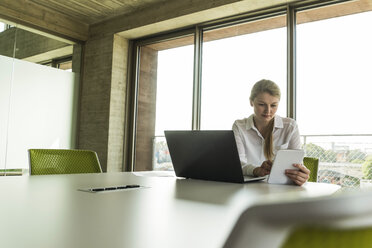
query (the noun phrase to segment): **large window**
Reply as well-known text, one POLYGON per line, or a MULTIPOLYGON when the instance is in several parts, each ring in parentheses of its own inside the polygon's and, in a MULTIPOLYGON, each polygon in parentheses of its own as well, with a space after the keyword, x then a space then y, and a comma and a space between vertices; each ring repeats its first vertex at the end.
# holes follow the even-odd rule
POLYGON ((164 130, 191 130, 192 126, 192 103, 193 81, 193 35, 181 38, 163 41, 148 45, 141 46, 140 67, 138 90, 137 117, 136 142, 135 147, 136 151, 135 170, 167 170, 172 169, 170 158, 164 137, 164 130))
POLYGON ((192 93, 193 87, 192 83, 193 77, 193 45, 186 46, 160 51, 158 53, 157 84, 156 97, 156 111, 155 134, 156 136, 160 136, 164 135, 164 130, 184 130, 191 129, 192 121, 192 93))
POLYGON ((370 32, 372 20, 372 12, 370 11, 338 17, 342 13, 346 11, 350 12, 351 4, 325 7, 320 11, 327 12, 332 18, 317 20, 317 14, 315 10, 302 11, 298 13, 299 25, 297 25, 297 85, 298 90, 297 99, 297 119, 304 139, 304 143, 307 154, 320 158, 320 181, 337 183, 343 185, 358 185, 360 178, 371 175, 363 175, 362 165, 366 163, 372 153, 372 129, 370 112, 371 106, 370 95, 372 91, 372 76, 370 68, 372 67, 372 32, 370 32))
POLYGON ((253 111, 249 101, 250 91, 254 83, 262 79, 269 79, 277 83, 280 87, 282 91, 282 98, 278 114, 286 117, 286 20, 285 16, 279 16, 277 17, 264 19, 204 32, 202 78, 201 121, 201 129, 231 129, 234 120, 248 117, 253 111))
MULTIPOLYGON (((185 46, 162 51, 156 51, 157 59, 152 80, 157 81, 157 97, 150 101, 156 114, 153 119, 151 138, 161 139, 162 131, 166 129, 230 129, 234 120, 248 117, 252 112, 249 101, 250 89, 255 82, 264 78, 272 80, 280 86, 282 94, 278 115, 296 118, 298 122, 306 156, 320 158, 319 181, 334 183, 344 186, 359 187, 360 179, 372 177, 368 172, 372 167, 372 131, 369 95, 372 90, 371 60, 372 56, 372 34, 369 30, 372 22, 372 5, 366 0, 359 1, 342 1, 328 5, 324 2, 314 5, 299 5, 287 6, 263 13, 251 14, 195 27, 196 39, 185 46), (189 81, 175 86, 173 71, 189 81), (194 60, 194 69, 192 77, 191 65, 194 60), (192 43, 196 44, 195 52, 192 43)), ((163 166, 155 165, 159 160, 159 146, 155 146, 147 151, 152 160, 151 167, 140 167, 146 169, 171 169, 171 165, 163 166)), ((138 107, 137 138, 148 131, 141 131, 140 119, 144 117, 138 107)), ((165 144, 162 140, 162 159, 169 160, 165 144)), ((135 150, 136 158, 143 157, 145 150, 135 150)), ((138 100, 139 107, 141 100, 141 85, 138 100)))

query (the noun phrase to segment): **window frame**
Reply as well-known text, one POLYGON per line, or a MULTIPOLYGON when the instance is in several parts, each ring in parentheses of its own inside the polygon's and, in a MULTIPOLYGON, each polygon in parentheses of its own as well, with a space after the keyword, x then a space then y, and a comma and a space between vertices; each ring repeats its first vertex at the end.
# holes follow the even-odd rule
POLYGON ((127 96, 128 102, 126 110, 127 114, 125 125, 126 133, 127 138, 123 147, 127 151, 124 156, 124 164, 127 165, 126 171, 134 171, 136 151, 135 150, 136 138, 138 91, 140 60, 141 45, 143 46, 179 38, 189 35, 194 35, 193 95, 192 126, 192 130, 200 130, 201 110, 201 96, 202 81, 201 83, 202 67, 203 33, 211 30, 234 25, 277 16, 285 14, 287 22, 287 116, 296 120, 296 24, 296 15, 298 11, 351 1, 349 0, 334 0, 318 1, 311 0, 309 1, 302 1, 298 3, 291 3, 256 11, 210 21, 191 26, 185 28, 138 39, 130 41, 129 68, 129 84, 127 90, 127 96))

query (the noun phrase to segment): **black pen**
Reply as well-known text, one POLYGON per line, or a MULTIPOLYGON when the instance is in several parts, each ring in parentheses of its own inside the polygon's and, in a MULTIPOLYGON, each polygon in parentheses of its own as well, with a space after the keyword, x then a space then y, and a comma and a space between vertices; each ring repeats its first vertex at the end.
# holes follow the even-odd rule
POLYGON ((89 190, 95 192, 103 191, 106 189, 102 188, 93 188, 89 190))
POLYGON ((94 188, 90 189, 90 191, 95 192, 108 191, 115 190, 126 189, 135 188, 139 188, 140 186, 141 185, 132 184, 131 185, 117 186, 101 188, 94 188))

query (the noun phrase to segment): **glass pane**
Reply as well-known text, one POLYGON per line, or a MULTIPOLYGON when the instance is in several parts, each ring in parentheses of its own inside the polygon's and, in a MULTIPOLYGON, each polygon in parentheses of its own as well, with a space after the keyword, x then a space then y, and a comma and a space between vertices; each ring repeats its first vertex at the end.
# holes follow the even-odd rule
POLYGON ((372 33, 367 31, 371 29, 372 13, 365 5, 361 5, 359 0, 347 3, 300 12, 296 15, 299 23, 297 30, 297 86, 297 118, 308 156, 320 157, 319 181, 329 182, 352 187, 359 186, 359 180, 363 177, 371 177, 372 175, 363 174, 363 164, 367 164, 372 154, 372 119, 370 113, 370 96, 372 89, 371 59, 372 55, 372 33))
POLYGON ((58 68, 62 70, 71 71, 72 71, 72 61, 66 61, 68 62, 63 62, 58 64, 58 68))
POLYGON ((8 119, 10 108, 11 85, 13 73, 12 74, 13 66, 13 59, 15 40, 15 28, 7 29, 7 24, 0 22, 0 171, 6 168, 7 153, 7 149, 8 137, 7 132, 9 125, 9 119, 8 119))
POLYGON ((0 32, 3 32, 6 28, 6 24, 2 22, 0 22, 0 32))
POLYGON ((135 170, 139 171, 144 170, 172 170, 173 168, 170 162, 170 158, 164 136, 164 130, 190 130, 192 123, 192 103, 193 81, 193 55, 194 53, 193 36, 186 37, 158 43, 141 47, 139 84, 138 89, 138 98, 135 170))
POLYGON ((164 135, 164 130, 176 130, 191 129, 192 119, 192 115, 193 65, 193 58, 194 46, 192 45, 170 49, 163 51, 159 51, 158 56, 157 92, 156 105, 156 115, 155 132, 156 136, 164 135))
POLYGON ((202 95, 201 124, 201 129, 231 129, 233 122, 237 119, 242 119, 248 117, 253 111, 249 99, 251 88, 254 83, 262 79, 269 79, 277 83, 281 89, 282 95, 278 114, 286 117, 286 20, 285 16, 278 16, 273 18, 265 19, 205 32, 204 36, 203 51, 202 95))
POLYGON ((2 167, 13 172, 18 170, 27 171, 29 164, 27 150, 33 148, 50 148, 71 149, 75 148, 78 93, 80 64, 78 63, 72 65, 72 72, 65 71, 47 66, 42 65, 48 60, 54 61, 59 58, 68 56, 73 57, 77 61, 81 60, 81 51, 80 46, 67 43, 16 27, 9 26, 6 30, 0 33, 1 44, 0 67, 5 73, 0 73, 0 77, 7 77, 5 81, 1 80, 0 98, 1 140, 0 152, 2 167), (8 49, 4 49, 3 44, 9 44, 8 49), (2 96, 7 92, 10 96, 2 96), (2 127, 6 123, 5 129, 2 127))

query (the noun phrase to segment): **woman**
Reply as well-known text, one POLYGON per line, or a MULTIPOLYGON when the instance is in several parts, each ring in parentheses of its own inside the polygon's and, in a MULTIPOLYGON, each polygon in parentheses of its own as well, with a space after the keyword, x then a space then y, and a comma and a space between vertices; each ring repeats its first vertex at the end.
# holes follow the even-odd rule
MULTIPOLYGON (((233 128, 244 175, 263 176, 268 175, 271 169, 273 157, 277 150, 284 149, 300 149, 301 147, 299 132, 296 122, 290 118, 285 118, 275 115, 278 108, 281 94, 278 86, 273 82, 269 80, 260 80, 252 87, 250 98, 250 103, 254 110, 254 114, 244 119, 234 121, 233 128)), ((297 184, 301 186, 308 180, 310 172, 303 164, 294 164, 293 166, 299 169, 286 170, 285 174, 297 184)))

